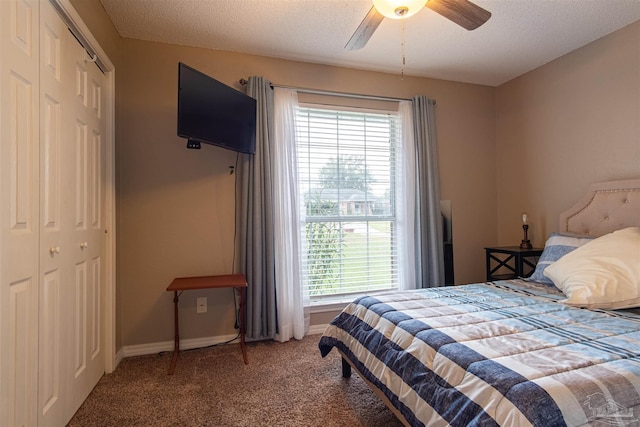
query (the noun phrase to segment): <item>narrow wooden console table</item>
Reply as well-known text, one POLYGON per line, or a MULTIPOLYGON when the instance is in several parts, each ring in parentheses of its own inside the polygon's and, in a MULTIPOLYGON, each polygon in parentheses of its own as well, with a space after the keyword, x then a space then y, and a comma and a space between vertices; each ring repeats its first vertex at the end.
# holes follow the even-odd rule
POLYGON ((248 360, 245 341, 245 310, 247 282, 244 274, 235 274, 229 275, 175 278, 166 290, 174 292, 174 350, 169 371, 169 376, 174 373, 177 360, 180 351, 179 330, 179 315, 178 308, 179 298, 182 292, 186 290, 212 289, 219 288, 233 288, 239 290, 240 295, 239 312, 239 326, 240 342, 244 363, 248 365, 248 360))

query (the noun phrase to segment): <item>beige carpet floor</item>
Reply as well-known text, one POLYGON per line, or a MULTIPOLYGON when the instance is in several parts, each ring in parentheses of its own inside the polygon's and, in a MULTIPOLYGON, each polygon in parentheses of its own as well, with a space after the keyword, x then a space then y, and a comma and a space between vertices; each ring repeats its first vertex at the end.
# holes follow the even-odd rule
POLYGON ((70 422, 69 426, 307 426, 397 427, 402 425, 356 373, 349 379, 342 379, 340 357, 334 349, 326 358, 322 358, 317 347, 319 335, 313 335, 298 341, 279 343, 271 341, 248 343, 249 365, 244 365, 239 345, 233 344, 206 349, 181 352, 174 376, 167 376, 171 353, 125 358, 113 373, 103 377, 70 422))

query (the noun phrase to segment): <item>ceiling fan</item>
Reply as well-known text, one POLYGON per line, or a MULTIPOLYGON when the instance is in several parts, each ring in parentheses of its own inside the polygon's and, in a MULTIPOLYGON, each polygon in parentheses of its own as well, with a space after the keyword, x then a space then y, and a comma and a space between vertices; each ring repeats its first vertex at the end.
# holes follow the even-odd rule
POLYGON ((490 12, 467 0, 373 0, 373 6, 363 20, 345 46, 346 50, 355 50, 364 47, 379 25, 385 17, 396 19, 406 18, 418 12, 424 7, 428 8, 468 30, 473 30, 484 24, 491 16, 490 12))

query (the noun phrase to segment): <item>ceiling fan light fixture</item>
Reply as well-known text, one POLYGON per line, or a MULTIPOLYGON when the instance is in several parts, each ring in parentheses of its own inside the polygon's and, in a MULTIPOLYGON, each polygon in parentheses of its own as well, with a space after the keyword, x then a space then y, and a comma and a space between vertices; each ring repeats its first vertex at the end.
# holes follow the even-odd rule
POLYGON ((373 0, 373 3, 377 11, 386 17, 394 19, 402 19, 407 18, 417 13, 424 7, 428 0, 373 0))

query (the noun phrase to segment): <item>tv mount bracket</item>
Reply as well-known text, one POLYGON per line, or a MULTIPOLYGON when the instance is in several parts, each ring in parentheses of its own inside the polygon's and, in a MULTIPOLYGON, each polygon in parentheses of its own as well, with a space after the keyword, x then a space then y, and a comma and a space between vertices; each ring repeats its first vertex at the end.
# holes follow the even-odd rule
POLYGON ((198 141, 192 139, 188 139, 187 142, 186 148, 191 149, 201 149, 201 143, 198 141))

